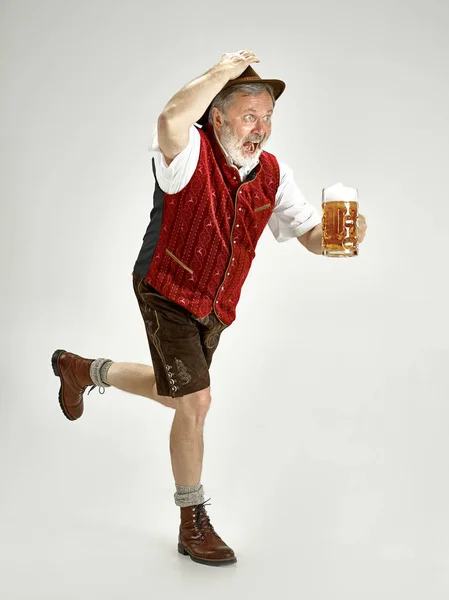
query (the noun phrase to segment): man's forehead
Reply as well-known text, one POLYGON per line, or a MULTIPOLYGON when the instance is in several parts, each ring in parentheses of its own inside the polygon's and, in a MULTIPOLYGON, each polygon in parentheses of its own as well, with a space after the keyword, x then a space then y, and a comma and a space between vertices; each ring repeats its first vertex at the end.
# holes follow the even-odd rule
POLYGON ((245 110, 252 110, 256 111, 261 109, 273 110, 273 103, 270 95, 267 91, 263 93, 256 95, 253 94, 251 95, 240 92, 235 96, 234 107, 240 111, 245 110))

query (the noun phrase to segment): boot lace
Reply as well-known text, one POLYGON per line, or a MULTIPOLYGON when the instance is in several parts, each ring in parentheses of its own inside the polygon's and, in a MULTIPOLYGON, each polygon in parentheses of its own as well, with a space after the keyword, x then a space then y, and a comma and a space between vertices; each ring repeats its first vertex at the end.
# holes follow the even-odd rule
POLYGON ((203 541, 209 534, 214 534, 219 537, 211 523, 206 511, 205 506, 211 504, 206 504, 210 498, 204 502, 197 505, 196 508, 196 526, 201 532, 203 536, 203 541))
MULTIPOLYGON (((104 394, 105 392, 105 388, 101 386, 100 388, 99 386, 99 392, 100 394, 104 394), (102 389, 103 391, 103 392, 101 391, 102 389)), ((96 387, 97 387, 96 385, 92 385, 89 390, 88 393, 89 395, 91 391, 96 387)))

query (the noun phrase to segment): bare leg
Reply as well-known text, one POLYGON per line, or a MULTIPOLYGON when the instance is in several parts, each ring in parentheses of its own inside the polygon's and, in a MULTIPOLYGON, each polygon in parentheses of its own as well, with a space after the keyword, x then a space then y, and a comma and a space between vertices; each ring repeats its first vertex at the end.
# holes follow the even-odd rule
POLYGON ((211 402, 210 388, 181 397, 177 406, 170 434, 170 450, 173 474, 175 481, 178 485, 193 486, 200 482, 204 452, 203 431, 205 418, 211 402))
POLYGON ((114 362, 108 370, 107 383, 126 392, 152 399, 166 406, 176 410, 174 417, 170 434, 170 450, 173 474, 176 484, 189 486, 198 484, 201 477, 204 450, 203 431, 205 418, 211 402, 210 387, 204 390, 176 398, 158 395, 156 389, 154 371, 152 366, 136 363, 114 362))
POLYGON ((156 389, 154 371, 152 366, 138 363, 122 362, 113 362, 108 371, 107 378, 107 383, 112 386, 132 394, 138 395, 152 399, 170 408, 176 409, 178 405, 178 398, 172 398, 168 396, 158 396, 156 389))

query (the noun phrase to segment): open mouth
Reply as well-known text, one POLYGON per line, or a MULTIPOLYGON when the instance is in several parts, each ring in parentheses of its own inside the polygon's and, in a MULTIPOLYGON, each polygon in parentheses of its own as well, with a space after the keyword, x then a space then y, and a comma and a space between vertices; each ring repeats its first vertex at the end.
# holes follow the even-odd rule
POLYGON ((243 144, 243 147, 247 153, 252 154, 254 154, 257 150, 259 146, 259 143, 257 142, 247 142, 243 144))

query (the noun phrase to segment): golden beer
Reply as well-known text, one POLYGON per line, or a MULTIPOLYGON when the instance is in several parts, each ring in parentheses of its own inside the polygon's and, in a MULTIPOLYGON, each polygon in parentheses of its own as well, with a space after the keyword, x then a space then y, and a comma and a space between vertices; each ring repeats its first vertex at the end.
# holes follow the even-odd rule
MULTIPOLYGON (((329 194, 328 198, 323 188, 322 205, 322 253, 324 256, 337 257, 350 257, 358 255, 357 221, 358 215, 358 204, 357 200, 334 199, 336 194, 329 194)), ((344 188, 347 190, 353 190, 352 198, 357 198, 357 190, 350 188, 344 188)), ((347 198, 352 195, 347 193, 341 195, 347 198)))

